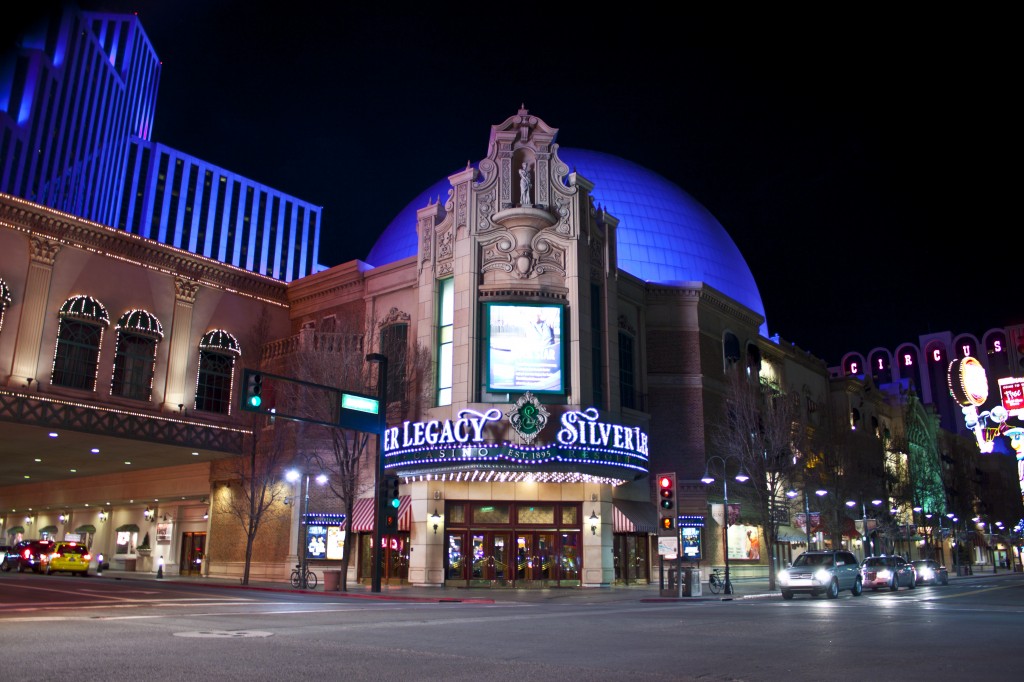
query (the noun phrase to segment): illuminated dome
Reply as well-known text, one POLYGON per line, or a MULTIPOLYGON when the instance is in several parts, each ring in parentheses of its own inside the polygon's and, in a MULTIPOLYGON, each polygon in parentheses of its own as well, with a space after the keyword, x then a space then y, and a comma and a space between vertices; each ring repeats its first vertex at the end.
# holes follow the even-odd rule
MULTIPOLYGON (((618 267, 649 283, 675 285, 685 282, 704 282, 764 317, 765 312, 754 278, 738 248, 718 221, 700 204, 677 186, 654 172, 615 156, 587 150, 559 148, 557 156, 571 168, 595 184, 592 194, 595 204, 620 220, 617 232, 618 267)), ((368 254, 366 262, 377 267, 417 254, 416 211, 432 202, 447 200, 450 183, 445 177, 414 199, 389 225, 368 254)), ((764 323, 760 332, 767 337, 767 327, 764 323)))

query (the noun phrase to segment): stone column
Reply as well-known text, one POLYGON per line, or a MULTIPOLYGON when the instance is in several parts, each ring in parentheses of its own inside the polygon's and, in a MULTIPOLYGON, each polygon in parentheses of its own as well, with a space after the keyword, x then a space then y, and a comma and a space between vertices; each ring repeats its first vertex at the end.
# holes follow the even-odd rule
MULTIPOLYGON (((26 386, 31 378, 33 383, 30 387, 38 386, 40 379, 49 377, 40 377, 38 363, 41 352, 42 335, 49 303, 49 294, 56 255, 61 248, 60 244, 34 236, 30 238, 30 257, 29 270, 23 300, 22 312, 20 317, 12 367, 12 373, 7 379, 7 386, 26 386)), ((43 372, 48 372, 50 368, 43 368, 43 372)))
POLYGON ((199 283, 176 276, 174 280, 175 292, 175 305, 170 329, 167 371, 164 394, 164 400, 161 404, 161 410, 167 412, 180 412, 179 406, 191 407, 194 399, 194 388, 187 379, 191 376, 188 365, 191 347, 199 342, 192 332, 192 320, 194 305, 199 288, 199 283))

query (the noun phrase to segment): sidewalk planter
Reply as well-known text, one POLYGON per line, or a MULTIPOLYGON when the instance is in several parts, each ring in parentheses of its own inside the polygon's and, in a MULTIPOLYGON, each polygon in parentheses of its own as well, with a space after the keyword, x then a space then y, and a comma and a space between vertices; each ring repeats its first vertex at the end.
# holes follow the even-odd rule
POLYGON ((340 591, 341 574, 341 570, 323 570, 323 576, 324 592, 335 592, 340 591))

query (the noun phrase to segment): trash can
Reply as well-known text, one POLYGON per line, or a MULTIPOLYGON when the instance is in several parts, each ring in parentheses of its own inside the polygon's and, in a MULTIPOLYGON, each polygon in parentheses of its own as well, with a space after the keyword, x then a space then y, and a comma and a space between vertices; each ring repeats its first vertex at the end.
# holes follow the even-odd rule
POLYGON ((340 584, 341 570, 324 570, 323 573, 324 592, 339 591, 340 589, 340 584))
POLYGON ((695 568, 684 568, 683 596, 694 597, 702 595, 702 587, 700 579, 700 571, 695 568))

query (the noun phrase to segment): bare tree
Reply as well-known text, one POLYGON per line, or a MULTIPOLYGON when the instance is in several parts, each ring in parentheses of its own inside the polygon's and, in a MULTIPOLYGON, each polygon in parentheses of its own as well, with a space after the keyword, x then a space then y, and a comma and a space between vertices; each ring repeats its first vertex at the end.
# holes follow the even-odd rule
MULTIPOLYGON (((365 360, 369 348, 377 348, 388 357, 388 404, 385 409, 388 423, 400 421, 419 409, 422 402, 430 397, 432 370, 429 352, 416 346, 411 352, 406 337, 408 325, 381 325, 371 319, 365 327, 357 314, 340 316, 340 323, 329 331, 308 330, 301 340, 299 348, 291 359, 295 375, 301 380, 346 391, 378 395, 377 368, 365 360), (404 327, 398 334, 391 327, 404 327)), ((340 589, 346 592, 348 568, 354 551, 352 523, 356 500, 375 488, 376 480, 376 456, 379 445, 370 433, 321 423, 301 423, 298 456, 307 468, 315 467, 328 476, 327 486, 345 514, 345 534, 347 547, 342 559, 340 589)), ((328 394, 308 395, 307 400, 330 400, 328 394)), ((323 406, 309 405, 314 414, 327 411, 323 406)))
POLYGON ((816 506, 821 515, 824 532, 830 535, 833 547, 840 547, 843 534, 848 522, 849 500, 862 504, 866 500, 884 496, 886 489, 884 478, 885 451, 883 441, 866 430, 851 428, 849 415, 829 411, 824 417, 819 427, 815 428, 800 475, 805 495, 810 491, 821 489, 827 491, 826 495, 817 498, 816 506))
MULTIPOLYGON (((253 435, 246 439, 246 454, 224 461, 216 473, 240 484, 234 494, 218 499, 218 511, 238 521, 246 538, 242 584, 249 584, 251 562, 256 538, 262 523, 271 518, 280 519, 283 515, 280 504, 285 495, 281 482, 282 465, 287 462, 289 449, 287 441, 290 424, 281 420, 276 421, 262 414, 253 413, 246 416, 253 435)), ((244 347, 251 350, 242 357, 253 358, 246 366, 251 369, 263 369, 262 350, 271 337, 269 313, 264 307, 250 331, 244 347)))
POLYGON ((716 454, 737 456, 741 465, 750 478, 749 485, 738 486, 739 498, 745 500, 763 529, 766 536, 764 546, 771 548, 769 587, 774 590, 777 559, 774 551, 781 521, 785 516, 786 505, 784 495, 794 471, 799 467, 799 455, 807 430, 797 396, 788 396, 777 387, 763 380, 753 383, 746 381, 741 368, 729 374, 726 398, 726 418, 717 422, 720 426, 711 432, 710 445, 716 454))

